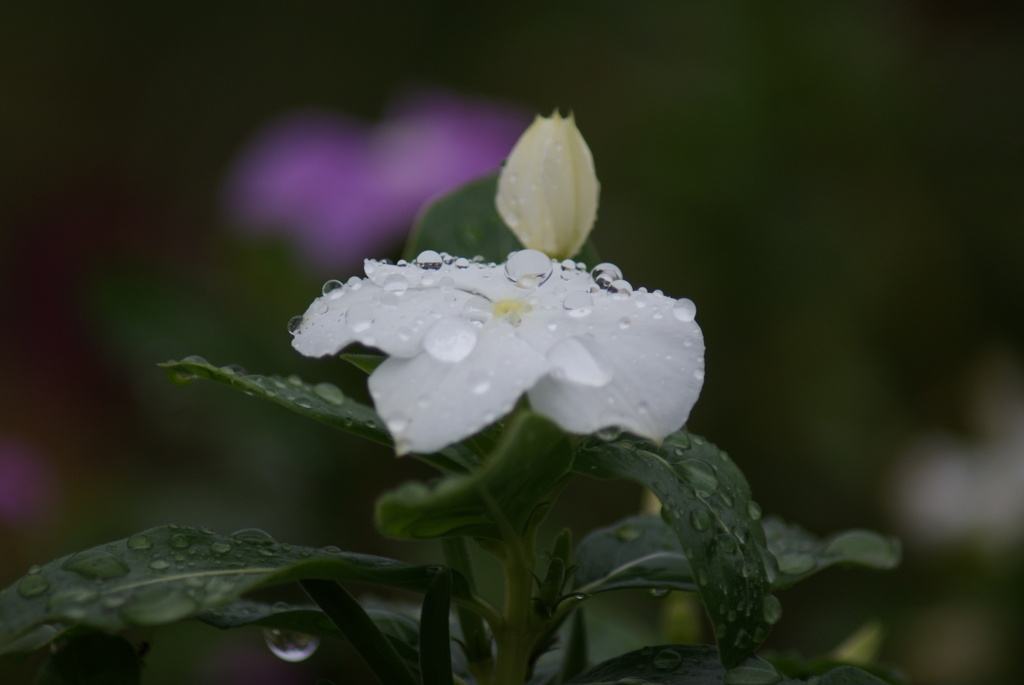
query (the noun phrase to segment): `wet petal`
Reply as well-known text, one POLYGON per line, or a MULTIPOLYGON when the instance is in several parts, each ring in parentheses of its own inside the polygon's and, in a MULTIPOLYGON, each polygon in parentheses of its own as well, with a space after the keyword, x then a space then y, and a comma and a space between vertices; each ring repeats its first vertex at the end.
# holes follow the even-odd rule
POLYGON ((399 455, 409 452, 431 453, 474 434, 512 410, 517 400, 546 371, 545 357, 512 333, 510 326, 497 326, 487 335, 477 335, 470 346, 466 341, 468 329, 462 328, 461 319, 442 319, 429 332, 447 341, 450 347, 446 351, 440 343, 437 348, 411 358, 390 357, 369 378, 369 387, 377 410, 393 435, 399 455), (446 335, 449 326, 457 330, 454 335, 446 335))

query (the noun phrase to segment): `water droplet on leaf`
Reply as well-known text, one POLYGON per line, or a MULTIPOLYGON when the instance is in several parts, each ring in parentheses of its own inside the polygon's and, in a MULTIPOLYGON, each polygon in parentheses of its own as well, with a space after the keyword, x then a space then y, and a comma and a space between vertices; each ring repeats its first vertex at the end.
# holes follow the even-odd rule
POLYGON ((302 633, 277 629, 264 629, 264 635, 266 643, 273 654, 285 661, 294 663, 306 660, 315 652, 320 642, 318 637, 302 633))
POLYGON ((48 582, 42 577, 38 575, 30 575, 25 577, 18 583, 17 590, 18 594, 26 598, 37 596, 45 592, 49 587, 48 582))
POLYGON ((706 509, 694 509, 690 516, 693 527, 699 531, 704 531, 708 529, 712 521, 711 513, 706 509))
POLYGON ((128 538, 126 545, 128 549, 139 550, 144 550, 152 547, 152 541, 148 536, 141 534, 134 534, 128 538))
POLYGON ((669 649, 663 649, 653 656, 652 663, 657 670, 664 671, 673 671, 682 663, 682 656, 676 651, 669 649))
POLYGON ((316 395, 330 404, 334 406, 340 406, 344 404, 345 398, 343 392, 333 383, 322 382, 315 385, 313 389, 316 395))
POLYGON ((98 580, 119 577, 128 573, 128 566, 118 558, 107 552, 100 550, 87 550, 76 554, 66 561, 61 567, 67 570, 72 571, 87 579, 98 580))

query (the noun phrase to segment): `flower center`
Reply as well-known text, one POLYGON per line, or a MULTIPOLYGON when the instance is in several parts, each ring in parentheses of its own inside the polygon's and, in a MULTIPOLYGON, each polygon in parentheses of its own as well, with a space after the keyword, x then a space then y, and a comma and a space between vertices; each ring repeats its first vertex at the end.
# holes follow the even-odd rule
POLYGON ((533 308, 526 302, 514 299, 505 299, 494 303, 493 308, 493 313, 494 317, 504 320, 514 326, 520 325, 523 316, 533 308))

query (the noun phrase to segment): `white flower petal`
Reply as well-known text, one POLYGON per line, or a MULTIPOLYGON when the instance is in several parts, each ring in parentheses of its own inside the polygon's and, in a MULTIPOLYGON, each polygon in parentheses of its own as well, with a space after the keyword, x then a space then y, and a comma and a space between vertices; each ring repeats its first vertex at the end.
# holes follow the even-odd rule
MULTIPOLYGON (((427 353, 406 359, 391 357, 375 370, 368 381, 377 411, 384 419, 395 440, 398 453, 414 452, 431 453, 472 435, 511 411, 519 397, 546 371, 545 357, 513 334, 511 327, 503 326, 493 334, 476 336, 470 352, 464 356, 466 328, 451 338, 455 354, 427 353)), ((451 324, 460 327, 459 320, 444 319, 435 324, 435 328, 451 324)))
POLYGON ((642 292, 620 299, 605 294, 597 300, 585 333, 559 342, 547 353, 552 370, 527 393, 533 408, 571 432, 588 434, 607 428, 619 428, 659 441, 683 425, 699 395, 704 376, 704 345, 702 333, 690 314, 692 302, 642 292))

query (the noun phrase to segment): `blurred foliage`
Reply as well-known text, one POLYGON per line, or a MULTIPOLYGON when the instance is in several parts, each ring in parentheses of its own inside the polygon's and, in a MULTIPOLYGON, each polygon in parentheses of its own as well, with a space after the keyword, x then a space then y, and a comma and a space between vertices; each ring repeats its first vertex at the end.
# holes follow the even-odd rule
MULTIPOLYGON (((708 344, 708 381, 689 425, 733 454, 764 508, 820 533, 853 525, 896 531, 888 500, 892 465, 909 439, 932 428, 969 432, 967 388, 973 368, 998 350, 1024 356, 1024 203, 1022 199, 1024 10, 1014 3, 894 2, 587 2, 459 5, 443 2, 293 6, 259 2, 145 4, 108 2, 7 3, 0 12, 0 311, 6 324, 0 337, 0 433, 30 444, 52 472, 60 498, 49 513, 27 523, 0 519, 0 586, 21 575, 30 564, 170 521, 225 529, 257 526, 296 542, 387 554, 392 544, 375 534, 370 518, 372 498, 424 467, 211 384, 182 393, 166 383, 155 363, 196 353, 259 371, 332 382, 365 400, 364 375, 347 364, 309 361, 291 352, 285 326, 332 276, 300 264, 289 244, 254 240, 222 220, 218 196, 224 173, 248 138, 271 117, 314 106, 374 120, 403 88, 434 87, 502 100, 544 113, 572 109, 593 151, 603 191, 594 242, 634 283, 695 300, 708 344)), ((993 563, 967 549, 933 552, 908 542, 905 567, 895 575, 857 576, 863 592, 848 594, 813 579, 785 607, 787 619, 768 642, 823 654, 873 616, 888 628, 882 657, 924 684, 1008 681, 1022 629, 1024 556, 1019 545, 993 563)), ((227 682, 223 665, 249 647, 233 638, 168 631, 135 637, 153 642, 144 682, 227 682)), ((555 523, 601 526, 636 511, 638 503, 594 484, 572 489, 555 523)), ((325 677, 331 671, 316 659, 284 670, 260 651, 279 679, 325 677)), ((22 664, 0 664, 16 683, 22 664)))

